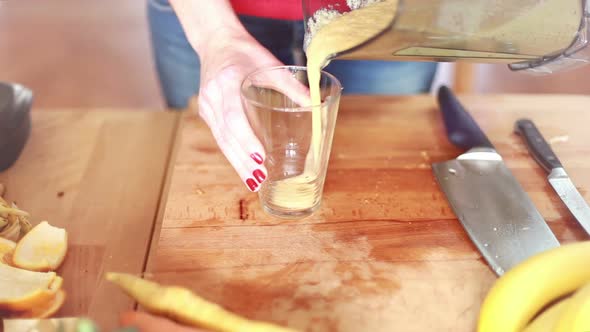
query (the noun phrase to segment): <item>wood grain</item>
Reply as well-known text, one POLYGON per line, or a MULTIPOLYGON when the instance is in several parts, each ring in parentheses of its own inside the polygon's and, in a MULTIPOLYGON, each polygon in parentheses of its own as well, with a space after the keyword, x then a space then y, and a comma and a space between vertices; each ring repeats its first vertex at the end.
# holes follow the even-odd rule
POLYGON ((109 271, 122 271, 137 274, 143 270, 172 146, 178 118, 177 114, 161 112, 123 112, 114 110, 97 112, 70 111, 56 112, 33 112, 33 124, 32 135, 21 157, 13 167, 0 174, 0 182, 7 185, 7 198, 18 202, 20 207, 31 213, 33 224, 45 220, 68 231, 69 249, 65 262, 57 272, 63 276, 67 299, 58 316, 91 316, 106 332, 115 328, 120 311, 133 307, 133 302, 117 288, 104 281, 103 274, 109 271))
MULTIPOLYGON (((148 266, 149 277, 163 283, 186 286, 206 298, 248 317, 280 323, 306 331, 474 331, 480 303, 496 278, 468 238, 435 182, 429 163, 455 158, 460 152, 445 139, 443 126, 432 96, 413 97, 343 97, 326 182, 323 206, 314 216, 298 221, 285 221, 272 218, 263 212, 255 194, 249 193, 218 149, 205 125, 192 116, 185 119, 159 239, 148 266)), ((590 97, 558 96, 461 96, 462 100, 496 146, 562 243, 588 239, 549 187, 542 171, 528 154, 522 142, 512 131, 514 122, 522 116, 530 116, 548 139, 567 134, 568 142, 554 143, 554 149, 587 199, 590 186, 590 133, 579 120, 589 116, 590 97)))

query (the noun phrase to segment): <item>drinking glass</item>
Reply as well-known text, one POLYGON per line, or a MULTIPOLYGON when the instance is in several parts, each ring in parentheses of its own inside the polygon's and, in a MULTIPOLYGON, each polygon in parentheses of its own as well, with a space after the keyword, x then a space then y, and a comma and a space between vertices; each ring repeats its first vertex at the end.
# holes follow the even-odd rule
POLYGON ((296 66, 279 66, 259 69, 246 77, 241 86, 241 96, 248 120, 255 134, 262 144, 266 154, 265 163, 268 172, 267 179, 262 184, 258 194, 264 210, 271 215, 284 218, 304 218, 314 213, 320 206, 331 148, 342 88, 340 82, 332 75, 324 71, 321 72, 319 83, 321 102, 316 105, 312 105, 309 93, 310 89, 306 67, 296 66))

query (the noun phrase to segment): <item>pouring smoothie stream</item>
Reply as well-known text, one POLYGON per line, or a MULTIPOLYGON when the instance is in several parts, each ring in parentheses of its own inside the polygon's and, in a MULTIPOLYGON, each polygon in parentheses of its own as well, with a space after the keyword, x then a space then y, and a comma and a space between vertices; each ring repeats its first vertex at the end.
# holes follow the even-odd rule
POLYGON ((270 196, 273 204, 291 209, 302 209, 311 208, 319 203, 316 191, 320 190, 317 180, 319 173, 320 153, 323 140, 323 130, 322 107, 316 105, 322 105, 320 86, 321 70, 327 63, 332 55, 351 48, 360 44, 373 37, 388 26, 391 21, 395 16, 395 8, 398 0, 387 0, 349 13, 328 22, 320 29, 307 50, 307 71, 311 100, 311 105, 317 106, 312 108, 312 122, 311 145, 306 159, 304 172, 299 175, 276 182, 273 186, 270 196), (369 20, 373 24, 365 24, 369 20))

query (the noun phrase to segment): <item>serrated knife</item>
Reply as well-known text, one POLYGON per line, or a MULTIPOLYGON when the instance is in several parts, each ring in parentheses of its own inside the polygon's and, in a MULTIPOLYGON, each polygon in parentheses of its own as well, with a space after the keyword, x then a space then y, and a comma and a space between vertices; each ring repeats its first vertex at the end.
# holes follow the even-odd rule
POLYGON ((521 119, 516 122, 515 131, 523 138, 530 153, 537 162, 548 174, 548 181, 574 217, 590 236, 590 208, 571 180, 560 161, 531 119, 521 119))
POLYGON ((437 97, 449 140, 455 145, 466 151, 455 159, 432 164, 434 174, 452 209, 470 238, 488 264, 497 275, 502 275, 516 265, 533 255, 560 246, 558 241, 526 193, 506 165, 500 155, 474 120, 465 110, 448 87, 443 86, 439 89, 437 97))

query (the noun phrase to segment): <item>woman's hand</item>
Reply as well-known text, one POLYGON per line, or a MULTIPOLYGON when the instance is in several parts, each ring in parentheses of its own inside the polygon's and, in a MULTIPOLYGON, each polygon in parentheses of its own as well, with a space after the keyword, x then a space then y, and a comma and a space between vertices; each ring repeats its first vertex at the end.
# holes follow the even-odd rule
POLYGON ((282 65, 280 61, 248 34, 236 33, 231 35, 216 39, 209 39, 208 45, 202 49, 200 55, 202 67, 201 72, 201 84, 198 101, 199 114, 209 127, 220 148, 247 187, 253 192, 257 191, 268 174, 263 164, 266 155, 263 147, 251 129, 240 96, 240 90, 241 84, 246 75, 259 68, 282 65))
MULTIPOLYGON (((228 0, 203 1, 195 0, 169 0, 173 7, 193 48, 200 57, 201 67, 200 88, 198 102, 199 114, 208 125, 220 148, 247 187, 252 191, 258 191, 261 184, 267 177, 267 171, 264 166, 265 152, 249 124, 241 100, 240 91, 241 83, 248 74, 260 68, 283 65, 280 61, 254 39, 241 24, 228 0)), ((308 105, 309 100, 308 89, 290 75, 284 75, 279 77, 268 78, 271 85, 281 92, 287 92, 293 100, 301 105, 308 105)))

